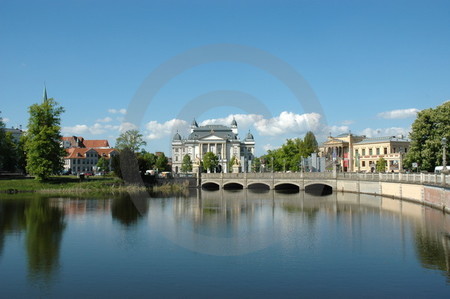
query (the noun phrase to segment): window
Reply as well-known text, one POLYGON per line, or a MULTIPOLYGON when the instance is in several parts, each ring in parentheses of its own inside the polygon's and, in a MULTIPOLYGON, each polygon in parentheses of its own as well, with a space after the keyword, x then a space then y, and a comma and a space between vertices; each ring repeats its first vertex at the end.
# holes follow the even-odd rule
POLYGON ((365 167, 365 161, 362 161, 362 167, 365 167))
POLYGON ((380 149, 378 148, 376 148, 376 155, 380 155, 380 149))
POLYGON ((175 160, 177 163, 178 160, 178 156, 175 156, 175 160))
POLYGON ((365 156, 366 154, 366 150, 364 149, 362 149, 362 155, 365 156))
POLYGON ((388 152, 388 150, 385 146, 384 151, 385 156, 388 152))
POLYGON ((369 150, 369 155, 372 155, 373 153, 373 151, 371 147, 369 150))

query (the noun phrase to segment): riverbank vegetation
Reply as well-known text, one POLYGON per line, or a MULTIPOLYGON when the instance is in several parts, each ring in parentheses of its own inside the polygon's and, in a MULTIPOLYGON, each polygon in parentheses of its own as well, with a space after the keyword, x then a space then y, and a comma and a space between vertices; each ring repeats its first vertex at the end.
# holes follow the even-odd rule
POLYGON ((126 193, 134 193, 138 192, 149 191, 166 194, 173 194, 178 195, 186 193, 189 187, 188 182, 180 183, 167 182, 161 185, 148 186, 141 185, 125 184, 121 179, 114 177, 92 177, 81 180, 75 176, 55 176, 49 178, 45 181, 34 180, 33 178, 11 179, 0 179, 0 193, 22 193, 33 192, 43 194, 74 195, 106 195, 126 193))

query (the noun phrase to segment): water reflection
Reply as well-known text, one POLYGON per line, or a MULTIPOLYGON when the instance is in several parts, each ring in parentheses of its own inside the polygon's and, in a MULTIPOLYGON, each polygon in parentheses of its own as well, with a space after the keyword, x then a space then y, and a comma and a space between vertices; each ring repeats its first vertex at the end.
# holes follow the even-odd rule
POLYGON ((30 277, 34 280, 50 280, 55 271, 59 270, 59 264, 60 246, 64 229, 65 229, 64 214, 62 210, 57 207, 51 205, 47 198, 38 197, 31 200, 25 211, 26 241, 26 245, 28 260, 28 268, 30 277))
MULTIPOLYGON (((278 259, 294 265, 306 257, 314 259, 316 254, 333 264, 333 254, 357 259, 370 257, 382 260, 398 253, 405 259, 411 259, 424 268, 442 272, 450 285, 450 216, 437 210, 407 202, 366 195, 335 193, 327 196, 313 196, 303 193, 288 194, 271 191, 260 193, 248 190, 232 191, 209 191, 193 190, 188 197, 173 198, 150 198, 147 193, 124 195, 111 199, 77 199, 47 198, 36 196, 20 199, 0 199, 0 269, 6 264, 2 258, 11 251, 5 250, 14 239, 8 236, 19 236, 20 245, 24 248, 27 271, 23 274, 34 281, 50 284, 61 278, 59 269, 63 266, 65 275, 71 275, 70 254, 61 253, 62 247, 70 252, 70 245, 77 244, 80 256, 89 256, 94 252, 107 253, 103 259, 106 265, 115 265, 124 250, 133 250, 132 255, 138 255, 139 267, 147 271, 157 264, 152 258, 165 260, 164 267, 170 267, 171 254, 182 253, 174 259, 186 263, 185 256, 191 256, 194 266, 219 255, 218 261, 239 256, 245 256, 237 264, 254 256, 259 256, 257 271, 267 271, 262 267, 273 259, 273 252, 279 255, 278 259), (97 236, 103 236, 106 230, 115 242, 107 243, 108 237, 97 243, 98 248, 91 248, 90 235, 97 228, 86 225, 90 230, 78 232, 87 223, 98 226, 97 236), (136 242, 127 247, 110 248, 119 240, 154 238, 159 235, 158 243, 152 239, 148 242, 136 242), (78 244, 74 238, 83 236, 85 244, 78 244), (150 249, 132 247, 145 246, 157 246, 150 249), (169 243, 170 250, 158 245, 169 243), (161 242, 161 237, 172 242, 161 242), (379 246, 381 251, 370 251, 379 246), (127 228, 119 231, 117 227, 127 228)), ((135 266, 128 269, 124 263, 115 277, 125 277, 137 271, 135 266)), ((178 273, 178 265, 173 264, 173 272, 178 273)), ((171 278, 182 279, 174 274, 171 278)), ((107 266, 113 271, 113 266, 107 266)), ((12 268, 7 270, 18 271, 12 268)))

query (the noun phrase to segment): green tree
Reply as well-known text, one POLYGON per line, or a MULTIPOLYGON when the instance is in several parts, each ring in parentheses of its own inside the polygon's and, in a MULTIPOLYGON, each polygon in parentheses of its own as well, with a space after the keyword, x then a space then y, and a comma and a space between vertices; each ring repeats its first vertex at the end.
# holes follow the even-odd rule
POLYGON ((260 158, 256 157, 254 157, 252 165, 252 170, 255 172, 260 172, 261 165, 261 161, 260 158))
POLYGON ((303 142, 304 152, 305 156, 303 157, 307 157, 309 156, 313 153, 318 152, 318 143, 314 134, 310 131, 308 131, 305 136, 303 142))
POLYGON ((209 170, 210 172, 214 172, 219 163, 218 161, 218 157, 213 153, 212 152, 208 152, 204 155, 203 160, 203 164, 206 170, 209 170))
POLYGON ((121 133, 119 137, 116 140, 116 147, 117 149, 122 150, 126 148, 128 148, 134 153, 138 152, 141 147, 146 145, 147 144, 143 139, 143 135, 138 132, 140 131, 136 130, 128 130, 128 131, 121 133))
POLYGON ((144 150, 143 150, 137 155, 138 157, 138 161, 139 169, 141 173, 145 173, 145 171, 149 170, 154 168, 156 162, 157 156, 152 153, 150 153, 144 150))
POLYGON ((41 104, 35 104, 29 107, 30 118, 29 119, 25 150, 27 154, 27 171, 31 174, 35 175, 38 180, 46 180, 51 175, 61 172, 63 169, 63 159, 67 152, 60 145, 61 136, 60 131, 60 115, 65 111, 53 98, 47 99, 46 96, 41 104))
POLYGON ((120 165, 120 153, 119 155, 115 155, 112 157, 111 158, 111 169, 114 173, 114 175, 121 179, 123 179, 123 177, 120 165))
POLYGON ((192 162, 190 156, 191 155, 186 154, 183 158, 181 169, 181 171, 186 173, 187 172, 191 172, 192 170, 192 162))
POLYGON ((26 144, 27 136, 26 134, 22 134, 19 140, 17 147, 17 164, 18 170, 24 173, 26 173, 26 163, 27 157, 25 148, 26 144))
POLYGON ((412 126, 412 130, 410 134, 411 144, 404 161, 405 168, 411 168, 412 163, 416 162, 420 165, 422 170, 433 171, 435 167, 442 164, 442 160, 443 154, 441 141, 444 136, 450 141, 450 101, 447 102, 435 108, 426 109, 419 112, 412 126))
POLYGON ((11 133, 5 131, 5 125, 1 116, 0 117, 0 170, 9 171, 11 172, 16 170, 17 166, 18 158, 18 145, 15 141, 11 133))
POLYGON ((2 148, 0 152, 1 161, 0 162, 0 169, 11 172, 15 171, 17 169, 18 157, 18 145, 14 140, 13 136, 10 132, 6 132, 6 134, 0 138, 4 138, 1 143, 2 148))
POLYGON ((386 171, 387 161, 382 157, 380 157, 376 162, 376 168, 377 172, 384 172, 386 171))
POLYGON ((165 171, 169 170, 168 161, 168 160, 164 153, 162 153, 157 157, 156 161, 155 166, 161 173, 161 171, 165 171))
POLYGON ((98 161, 96 166, 98 167, 99 171, 105 172, 109 172, 110 171, 109 162, 110 161, 103 157, 101 157, 98 161))
POLYGON ((231 172, 232 172, 232 168, 236 161, 236 156, 232 156, 232 157, 228 163, 228 171, 231 172))

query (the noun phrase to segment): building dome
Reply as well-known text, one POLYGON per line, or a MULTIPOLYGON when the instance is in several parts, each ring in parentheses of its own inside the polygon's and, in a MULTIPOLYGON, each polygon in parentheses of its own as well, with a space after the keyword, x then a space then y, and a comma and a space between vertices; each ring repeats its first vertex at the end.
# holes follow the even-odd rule
POLYGON ((181 141, 181 139, 182 139, 180 134, 177 132, 173 137, 173 141, 181 141))
POLYGON ((250 133, 250 130, 247 135, 246 140, 254 140, 254 136, 250 133))
POLYGON ((198 123, 196 122, 195 117, 191 124, 191 127, 198 127, 198 123))
POLYGON ((237 123, 234 117, 233 116, 233 121, 231 122, 231 126, 233 126, 237 127, 237 123))

